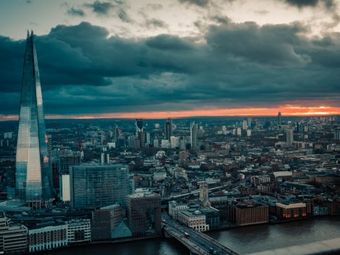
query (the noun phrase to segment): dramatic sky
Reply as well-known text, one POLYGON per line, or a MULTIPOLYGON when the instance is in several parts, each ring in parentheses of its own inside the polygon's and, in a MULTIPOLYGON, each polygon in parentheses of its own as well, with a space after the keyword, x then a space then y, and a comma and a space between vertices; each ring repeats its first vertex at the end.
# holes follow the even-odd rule
POLYGON ((272 115, 280 111, 287 115, 298 114, 303 115, 340 113, 340 1, 334 0, 81 0, 0 0, 0 119, 14 118, 18 112, 26 29, 33 29, 36 35, 36 42, 46 114, 52 117, 159 117, 157 118, 205 115, 272 115))

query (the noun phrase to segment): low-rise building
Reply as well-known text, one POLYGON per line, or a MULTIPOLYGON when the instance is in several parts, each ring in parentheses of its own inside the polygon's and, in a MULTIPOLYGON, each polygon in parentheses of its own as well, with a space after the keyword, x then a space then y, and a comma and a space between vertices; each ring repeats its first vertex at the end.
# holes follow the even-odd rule
POLYGON ((67 222, 67 234, 68 242, 69 244, 73 244, 85 242, 90 242, 91 240, 91 223, 90 219, 73 219, 68 221, 67 222))
POLYGON ((168 211, 170 216, 174 218, 176 221, 178 218, 178 216, 179 212, 189 209, 188 205, 186 204, 179 204, 175 201, 170 201, 169 204, 168 211))
POLYGON ((191 209, 187 209, 189 210, 184 210, 179 212, 178 217, 178 221, 191 228, 192 228, 197 231, 202 232, 207 231, 209 230, 209 226, 206 222, 206 215, 204 214, 199 210, 191 209))
POLYGON ((9 219, 9 218, 6 217, 4 213, 0 213, 0 254, 23 254, 27 251, 28 243, 27 236, 28 230, 24 225, 16 224, 12 224, 9 219))
POLYGON ((286 203, 288 204, 280 203, 276 203, 277 211, 277 216, 279 219, 286 220, 296 219, 301 218, 305 218, 307 215, 307 210, 306 203, 305 203, 299 202, 301 203, 286 203))
POLYGON ((28 234, 29 246, 29 252, 36 252, 50 250, 66 246, 68 245, 68 235, 67 237, 68 228, 67 224, 61 224, 63 225, 58 225, 42 227, 40 228, 30 229, 28 234))

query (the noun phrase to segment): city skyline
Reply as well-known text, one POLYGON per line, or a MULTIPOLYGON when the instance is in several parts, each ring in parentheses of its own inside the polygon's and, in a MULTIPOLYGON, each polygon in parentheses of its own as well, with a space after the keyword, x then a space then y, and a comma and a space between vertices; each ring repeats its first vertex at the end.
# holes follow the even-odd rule
POLYGON ((73 118, 77 119, 98 118, 174 118, 198 116, 274 116, 280 111, 285 116, 340 115, 339 73, 338 54, 340 48, 338 3, 334 1, 263 0, 255 4, 248 0, 223 1, 219 0, 169 0, 158 4, 152 0, 138 1, 138 5, 130 1, 85 1, 75 0, 66 3, 62 1, 5 1, 1 3, 0 21, 4 25, 0 38, 0 52, 7 60, 0 70, 0 89, 1 107, 0 120, 13 120, 18 118, 17 110, 24 43, 23 37, 26 28, 35 29, 37 36, 36 41, 42 75, 42 83, 47 118, 73 118), (23 14, 18 19, 12 20, 19 14, 23 14), (39 8, 43 8, 45 12, 39 12, 39 8))

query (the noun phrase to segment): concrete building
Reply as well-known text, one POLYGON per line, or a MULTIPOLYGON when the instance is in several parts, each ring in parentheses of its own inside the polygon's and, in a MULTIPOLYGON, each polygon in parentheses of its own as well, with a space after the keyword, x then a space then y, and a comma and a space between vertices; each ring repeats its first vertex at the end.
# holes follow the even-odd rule
POLYGON ((209 226, 206 222, 206 215, 201 212, 200 210, 192 209, 187 209, 189 210, 180 211, 178 215, 178 221, 191 228, 192 228, 197 231, 202 232, 207 231, 209 230, 209 226))
POLYGON ((257 203, 257 202, 249 200, 245 200, 241 201, 231 201, 228 206, 227 211, 228 209, 228 220, 240 226, 245 225, 249 225, 267 223, 269 220, 269 207, 266 205, 257 203))
POLYGON ((301 218, 305 218, 307 215, 307 208, 306 203, 300 203, 302 202, 298 203, 291 203, 287 204, 281 203, 276 203, 277 213, 278 218, 284 220, 288 220, 301 218))
POLYGON ((179 204, 175 201, 170 201, 169 204, 168 211, 169 215, 175 219, 176 220, 178 220, 178 214, 182 211, 189 209, 189 206, 186 204, 179 204))
POLYGON ((10 220, 6 217, 4 213, 0 213, 0 254, 24 254, 27 250, 28 246, 28 242, 27 238, 28 230, 24 225, 15 224, 11 224, 10 220))
POLYGON ((73 219, 66 222, 67 226, 67 233, 68 243, 70 244, 74 244, 86 242, 90 242, 91 240, 91 223, 90 219, 73 219))
POLYGON ((210 207, 209 196, 209 194, 208 183, 204 181, 200 181, 202 182, 199 182, 199 199, 203 207, 210 207))
POLYGON ((68 245, 68 228, 67 224, 61 224, 63 225, 48 226, 39 228, 31 229, 30 229, 28 234, 29 246, 29 252, 34 252, 45 251, 54 249, 66 246, 68 245))
POLYGON ((59 177, 61 178, 60 185, 60 199, 64 202, 70 202, 71 197, 70 192, 70 175, 68 174, 64 174, 59 177))
POLYGON ((109 206, 103 207, 92 212, 92 232, 93 240, 108 240, 112 238, 112 231, 119 225, 123 218, 122 209, 120 205, 119 204, 115 204, 109 206))

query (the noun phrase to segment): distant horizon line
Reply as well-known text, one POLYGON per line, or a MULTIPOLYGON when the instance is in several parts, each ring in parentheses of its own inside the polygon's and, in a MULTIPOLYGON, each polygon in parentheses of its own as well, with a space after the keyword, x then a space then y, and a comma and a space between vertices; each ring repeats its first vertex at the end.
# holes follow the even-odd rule
MULTIPOLYGON (((172 114, 159 116, 151 116, 154 114, 150 114, 147 116, 141 115, 137 113, 109 114, 94 114, 78 115, 56 114, 46 115, 45 118, 47 120, 88 120, 111 119, 123 119, 127 120, 142 119, 148 119, 152 120, 161 119, 167 119, 169 118, 174 119, 197 118, 205 118, 228 117, 240 118, 245 117, 278 117, 278 112, 275 114, 231 114, 221 115, 217 114, 203 115, 193 115, 177 116, 172 114)), ((332 113, 319 113, 321 112, 313 113, 289 113, 281 112, 281 118, 290 117, 335 117, 340 116, 340 112, 332 113)), ((16 115, 0 115, 0 122, 9 121, 18 121, 20 116, 16 115)))

